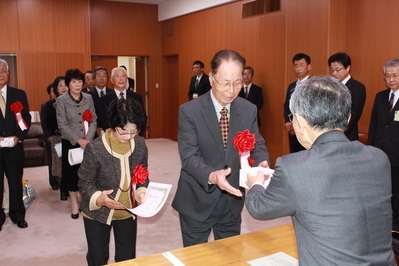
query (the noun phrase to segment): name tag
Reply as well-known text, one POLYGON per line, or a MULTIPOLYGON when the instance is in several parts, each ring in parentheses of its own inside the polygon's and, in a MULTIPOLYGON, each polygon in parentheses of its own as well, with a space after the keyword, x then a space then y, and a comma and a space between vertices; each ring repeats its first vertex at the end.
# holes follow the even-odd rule
POLYGON ((398 121, 399 123, 399 111, 395 111, 394 117, 394 121, 398 121))

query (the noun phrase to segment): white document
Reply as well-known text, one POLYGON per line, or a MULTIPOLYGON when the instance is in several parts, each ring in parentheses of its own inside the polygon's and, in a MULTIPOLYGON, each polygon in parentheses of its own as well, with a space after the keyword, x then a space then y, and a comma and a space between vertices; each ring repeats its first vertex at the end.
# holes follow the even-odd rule
POLYGON ((298 260, 294 258, 283 252, 279 252, 274 254, 260 258, 246 262, 253 266, 297 266, 299 265, 298 260))
POLYGON ((58 157, 62 157, 62 143, 56 143, 54 146, 56 152, 58 157))
POLYGON ((79 164, 81 163, 83 159, 84 149, 83 149, 79 147, 78 148, 70 149, 68 153, 68 160, 70 165, 74 165, 79 164))
POLYGON ((274 170, 269 168, 259 167, 254 167, 250 168, 246 168, 240 169, 240 177, 239 186, 244 188, 249 189, 247 185, 246 184, 247 178, 248 180, 247 175, 248 173, 253 176, 256 176, 258 171, 263 171, 264 175, 270 175, 268 179, 266 181, 265 179, 264 185, 266 188, 269 184, 271 179, 274 172, 274 170))
POLYGON ((13 147, 14 143, 14 138, 10 138, 6 137, 7 138, 3 138, 0 142, 0 146, 3 147, 13 147))

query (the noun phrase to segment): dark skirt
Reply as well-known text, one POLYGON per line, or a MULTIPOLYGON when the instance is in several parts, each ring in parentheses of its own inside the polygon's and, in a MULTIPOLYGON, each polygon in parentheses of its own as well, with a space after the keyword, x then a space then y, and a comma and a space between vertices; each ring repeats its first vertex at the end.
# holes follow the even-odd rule
POLYGON ((80 144, 72 145, 68 140, 62 139, 62 182, 61 186, 66 187, 68 191, 73 191, 71 192, 79 191, 78 186, 78 169, 79 171, 80 164, 75 165, 71 166, 69 163, 68 158, 68 151, 71 149, 80 147, 80 144))

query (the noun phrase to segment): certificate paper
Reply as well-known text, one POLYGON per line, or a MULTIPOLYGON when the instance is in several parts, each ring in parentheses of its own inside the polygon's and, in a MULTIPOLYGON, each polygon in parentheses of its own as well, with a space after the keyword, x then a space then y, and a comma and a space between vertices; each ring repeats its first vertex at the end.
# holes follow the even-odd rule
POLYGON ((146 194, 146 198, 144 203, 132 209, 128 209, 128 211, 138 216, 143 217, 151 217, 158 213, 163 206, 167 199, 172 186, 171 184, 167 184, 152 182, 150 182, 147 189, 146 194))
POLYGON ((249 189, 247 185, 246 184, 247 178, 248 180, 247 175, 248 173, 253 176, 256 176, 258 171, 263 171, 264 175, 269 175, 269 177, 266 181, 265 179, 264 185, 266 188, 269 184, 271 179, 274 172, 274 170, 269 168, 259 167, 253 167, 251 168, 244 168, 240 169, 240 175, 239 182, 239 186, 244 188, 249 189))
POLYGON ((290 256, 283 252, 279 252, 274 254, 260 258, 246 262, 253 266, 297 266, 299 265, 298 260, 290 256))

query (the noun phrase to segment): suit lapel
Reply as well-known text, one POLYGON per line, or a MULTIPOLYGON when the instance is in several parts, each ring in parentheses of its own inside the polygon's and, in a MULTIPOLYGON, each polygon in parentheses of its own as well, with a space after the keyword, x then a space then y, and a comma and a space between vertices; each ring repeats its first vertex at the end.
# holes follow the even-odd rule
POLYGON ((234 149, 233 141, 232 140, 235 136, 239 129, 242 120, 242 116, 241 116, 239 111, 240 109, 240 105, 237 100, 234 100, 231 105, 230 108, 229 130, 227 145, 226 150, 227 152, 232 149, 234 149))

